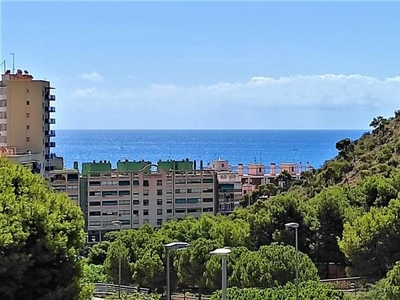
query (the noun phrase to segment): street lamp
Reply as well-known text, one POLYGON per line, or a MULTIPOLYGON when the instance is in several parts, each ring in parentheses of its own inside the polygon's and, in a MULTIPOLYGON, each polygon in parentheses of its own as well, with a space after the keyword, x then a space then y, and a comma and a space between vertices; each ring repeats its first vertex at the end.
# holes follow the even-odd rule
POLYGON ((218 255, 222 257, 222 300, 226 300, 227 277, 227 257, 231 252, 231 251, 229 247, 223 247, 225 248, 220 248, 210 252, 210 254, 214 255, 218 255))
POLYGON ((300 299, 299 298, 299 276, 298 272, 299 266, 298 267, 299 262, 298 247, 298 230, 299 224, 294 222, 289 222, 291 223, 286 223, 285 226, 288 229, 295 229, 295 239, 296 255, 295 259, 296 263, 295 262, 296 274, 296 300, 300 299))
POLYGON ((189 244, 185 242, 174 242, 164 245, 165 249, 166 249, 167 271, 166 278, 167 276, 167 300, 169 300, 171 299, 170 280, 170 253, 168 252, 175 250, 179 250, 184 249, 189 247, 189 244))
POLYGON ((113 225, 119 227, 119 268, 118 283, 119 287, 118 292, 118 299, 121 299, 121 242, 122 242, 121 238, 122 226, 122 222, 118 220, 116 220, 111 222, 113 225))

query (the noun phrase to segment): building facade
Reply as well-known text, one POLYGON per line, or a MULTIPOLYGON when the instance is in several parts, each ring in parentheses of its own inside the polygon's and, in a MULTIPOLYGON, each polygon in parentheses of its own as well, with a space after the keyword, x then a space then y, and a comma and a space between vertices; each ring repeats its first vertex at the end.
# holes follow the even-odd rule
POLYGON ((155 227, 159 227, 165 222, 174 218, 182 219, 186 216, 192 216, 197 218, 203 213, 214 214, 218 211, 217 190, 217 180, 215 171, 202 169, 196 170, 194 162, 187 160, 181 161, 159 161, 156 165, 146 161, 119 161, 116 168, 112 168, 111 163, 106 161, 84 163, 82 167, 82 174, 80 180, 80 203, 86 217, 89 241, 99 241, 105 232, 116 229, 111 222, 119 219, 122 223, 122 228, 138 228, 147 223, 155 227))
POLYGON ((55 100, 55 96, 50 93, 51 89, 50 82, 42 80, 33 80, 33 77, 26 71, 18 70, 14 75, 9 71, 2 75, 0 83, 0 153, 15 162, 20 163, 31 169, 33 173, 39 174, 49 178, 49 171, 52 171, 51 161, 54 156, 50 151, 56 144, 50 139, 55 136, 55 131, 51 129, 51 125, 55 123, 55 119, 50 116, 56 110, 50 103, 55 100))

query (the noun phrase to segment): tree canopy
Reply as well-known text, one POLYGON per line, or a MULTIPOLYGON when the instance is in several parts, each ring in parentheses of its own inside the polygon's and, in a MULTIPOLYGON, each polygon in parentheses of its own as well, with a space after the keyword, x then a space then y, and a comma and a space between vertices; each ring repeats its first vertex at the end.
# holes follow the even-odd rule
POLYGON ((77 299, 79 290, 79 279, 81 272, 79 257, 79 252, 84 242, 84 222, 81 210, 64 194, 56 194, 48 189, 43 179, 34 175, 22 166, 10 163, 5 158, 0 158, 0 295, 0 299, 30 299, 34 300, 57 299, 77 299))

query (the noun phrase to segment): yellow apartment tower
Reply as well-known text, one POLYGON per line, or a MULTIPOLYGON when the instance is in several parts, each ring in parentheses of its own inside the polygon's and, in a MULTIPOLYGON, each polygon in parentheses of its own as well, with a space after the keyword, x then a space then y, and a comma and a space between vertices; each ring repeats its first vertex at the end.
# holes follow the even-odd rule
POLYGON ((42 80, 34 80, 28 71, 17 70, 15 74, 8 71, 1 75, 0 88, 0 153, 16 163, 22 164, 31 169, 33 173, 39 174, 48 179, 49 173, 53 168, 51 165, 51 161, 54 157, 50 150, 56 145, 50 139, 55 136, 55 131, 51 129, 51 125, 55 123, 55 119, 51 117, 51 113, 55 112, 55 108, 50 103, 55 100, 55 96, 50 93, 52 88, 50 82, 42 80))

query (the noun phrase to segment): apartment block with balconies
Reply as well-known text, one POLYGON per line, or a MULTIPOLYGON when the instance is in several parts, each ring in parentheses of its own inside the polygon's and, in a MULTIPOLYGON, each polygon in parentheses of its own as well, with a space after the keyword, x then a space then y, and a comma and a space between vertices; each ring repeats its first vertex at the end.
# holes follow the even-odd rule
POLYGON ((188 160, 181 161, 159 161, 156 165, 146 161, 119 161, 116 168, 112 168, 111 163, 104 161, 83 164, 81 180, 81 206, 85 213, 89 238, 98 241, 105 232, 115 229, 111 222, 115 220, 120 220, 123 228, 138 228, 147 223, 155 227, 159 227, 165 222, 174 218, 181 219, 187 216, 199 217, 202 213, 213 214, 217 213, 217 181, 215 172, 211 170, 195 169, 195 163, 188 160))
POLYGON ((50 116, 55 112, 55 108, 50 103, 55 100, 55 96, 50 93, 53 88, 50 86, 50 82, 43 80, 33 80, 33 76, 27 71, 18 70, 14 75, 9 70, 3 74, 0 83, 0 147, 2 155, 6 156, 11 160, 24 165, 31 169, 32 172, 40 174, 48 178, 51 170, 51 149, 55 147, 55 143, 50 139, 55 136, 54 130, 51 130, 51 125, 55 123, 55 119, 50 116))
POLYGON ((52 189, 56 192, 62 192, 66 193, 71 200, 76 204, 79 205, 79 171, 76 169, 65 169, 63 170, 55 170, 50 172, 49 182, 52 189))

